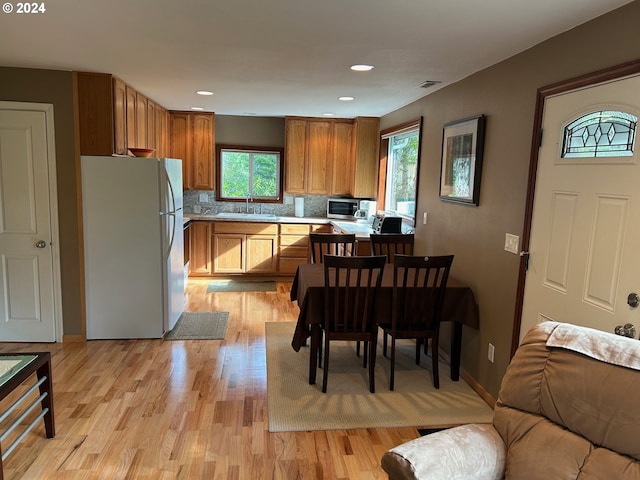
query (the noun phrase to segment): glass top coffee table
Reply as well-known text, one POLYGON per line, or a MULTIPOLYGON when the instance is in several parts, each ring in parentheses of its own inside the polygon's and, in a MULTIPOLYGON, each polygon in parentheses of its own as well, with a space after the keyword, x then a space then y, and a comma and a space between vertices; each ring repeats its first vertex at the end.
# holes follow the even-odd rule
POLYGON ((0 480, 3 480, 2 462, 37 423, 40 419, 44 419, 46 438, 53 438, 55 433, 51 368, 51 359, 50 352, 29 352, 24 353, 0 354, 0 402, 13 392, 17 387, 21 385, 35 373, 37 378, 36 382, 25 391, 13 404, 6 406, 0 403, 0 422, 4 421, 11 413, 19 407, 23 409, 23 413, 0 434, 0 480), (7 448, 3 448, 3 441, 39 403, 42 411, 36 417, 7 448), (37 388, 39 392, 39 397, 33 400, 33 396, 29 397, 37 388), (25 400, 32 400, 30 404, 25 406, 25 400))

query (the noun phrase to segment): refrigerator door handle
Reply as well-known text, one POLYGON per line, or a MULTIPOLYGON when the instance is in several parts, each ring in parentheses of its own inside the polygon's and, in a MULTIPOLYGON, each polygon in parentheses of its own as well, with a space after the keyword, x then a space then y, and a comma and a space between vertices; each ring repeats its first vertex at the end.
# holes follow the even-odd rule
POLYGON ((169 230, 170 231, 166 253, 164 251, 164 258, 167 259, 173 247, 175 236, 176 225, 175 224, 175 212, 177 211, 176 206, 174 189, 167 172, 165 168, 160 168, 162 179, 165 183, 166 187, 167 197, 164 199, 166 211, 159 212, 160 216, 166 216, 171 217, 172 224, 169 230))

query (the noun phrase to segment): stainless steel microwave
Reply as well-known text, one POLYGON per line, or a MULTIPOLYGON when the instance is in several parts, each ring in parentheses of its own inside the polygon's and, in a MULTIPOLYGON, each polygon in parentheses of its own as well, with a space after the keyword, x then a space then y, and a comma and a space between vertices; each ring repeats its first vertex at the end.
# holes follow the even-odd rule
POLYGON ((359 199, 347 198, 329 198, 327 201, 327 218, 338 219, 346 219, 353 220, 355 212, 359 209, 359 199))

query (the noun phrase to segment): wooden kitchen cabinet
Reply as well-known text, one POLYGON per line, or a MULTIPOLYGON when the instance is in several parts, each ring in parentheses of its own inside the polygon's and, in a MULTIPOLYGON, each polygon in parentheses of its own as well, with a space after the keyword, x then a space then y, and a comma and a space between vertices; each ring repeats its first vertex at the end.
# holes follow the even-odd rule
POLYGON ((214 228, 213 242, 214 266, 214 274, 246 273, 255 274, 273 274, 277 272, 278 236, 278 224, 243 222, 216 222, 214 228))
POLYGON ((307 143, 307 159, 306 164, 307 186, 307 193, 314 194, 330 194, 333 162, 330 149, 332 138, 332 126, 330 122, 309 120, 307 143))
POLYGON ((192 221, 190 225, 190 252, 189 256, 190 260, 190 265, 189 274, 195 276, 208 276, 213 273, 212 266, 212 239, 213 223, 208 221, 192 221))
MULTIPOLYGON (((129 155, 128 148, 154 148, 158 138, 155 129, 155 111, 159 105, 111 74, 99 73, 74 72, 78 104, 77 111, 78 115, 80 155, 129 155), (152 104, 151 112, 148 108, 152 104)), ((166 129, 161 133, 166 138, 167 133, 166 129)))
POLYGON ((363 197, 375 196, 376 190, 379 135, 379 118, 359 117, 359 124, 349 119, 333 119, 329 120, 303 117, 286 117, 285 122, 285 188, 288 193, 303 193, 327 195, 350 195, 359 196, 355 192, 374 192, 363 197))
POLYGON ((379 157, 380 139, 380 119, 376 117, 356 117, 354 124, 353 185, 352 196, 359 198, 373 198, 377 197, 378 183, 379 157))
POLYGON ((348 195, 352 193, 353 189, 353 163, 354 159, 353 152, 353 124, 350 122, 336 122, 333 124, 332 147, 332 179, 331 183, 330 194, 335 195, 348 195))
POLYGON ((171 111, 169 115, 170 121, 170 156, 183 160, 183 189, 208 190, 214 190, 214 184, 214 117, 214 113, 199 113, 171 111))
POLYGON ((307 144, 306 140, 307 136, 308 120, 289 118, 285 120, 285 189, 291 193, 306 193, 306 158, 307 144))
POLYGON ((310 225, 306 224, 280 224, 279 266, 279 274, 294 275, 299 265, 309 263, 310 252, 309 247, 309 241, 310 225))

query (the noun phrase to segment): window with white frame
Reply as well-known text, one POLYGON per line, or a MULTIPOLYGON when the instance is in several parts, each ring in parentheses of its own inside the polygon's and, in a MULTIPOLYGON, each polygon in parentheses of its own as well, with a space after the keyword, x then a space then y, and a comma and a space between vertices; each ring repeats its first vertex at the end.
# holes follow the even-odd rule
POLYGON ((389 214, 397 215, 415 221, 420 151, 420 141, 421 119, 383 131, 381 137, 382 159, 381 163, 384 173, 381 177, 379 188, 379 198, 384 198, 383 210, 389 214))
POLYGON ((276 148, 258 148, 229 146, 219 145, 217 149, 217 164, 218 168, 217 183, 217 200, 244 200, 248 198, 264 202, 274 202, 281 201, 282 195, 282 170, 283 150, 276 148))

